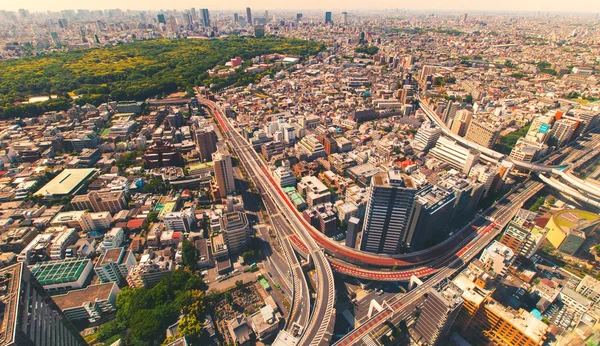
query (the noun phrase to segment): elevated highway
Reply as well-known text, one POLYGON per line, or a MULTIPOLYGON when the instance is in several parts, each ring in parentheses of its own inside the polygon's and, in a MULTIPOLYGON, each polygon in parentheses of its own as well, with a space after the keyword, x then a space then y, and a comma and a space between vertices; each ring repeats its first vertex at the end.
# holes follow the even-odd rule
POLYGON ((508 199, 494 209, 491 219, 478 226, 476 237, 457 253, 457 257, 449 262, 421 285, 405 294, 399 294, 382 306, 386 307, 332 345, 336 346, 365 345, 372 344, 373 340, 377 338, 382 334, 381 330, 390 324, 396 326, 411 315, 423 297, 429 290, 455 274, 467 263, 483 250, 502 230, 507 223, 511 220, 524 203, 543 188, 543 184, 539 182, 527 181, 524 186, 516 190, 513 199, 508 199))
POLYGON ((242 163, 256 179, 257 186, 261 194, 269 196, 282 214, 309 250, 309 256, 313 263, 317 274, 317 292, 314 306, 309 319, 301 333, 300 345, 320 346, 328 345, 335 320, 335 311, 334 307, 335 299, 334 279, 332 270, 322 250, 308 233, 306 227, 304 219, 298 214, 282 191, 274 184, 271 176, 258 155, 239 133, 233 130, 228 120, 224 118, 224 112, 212 101, 202 99, 198 101, 208 106, 212 111, 219 124, 232 143, 234 149, 240 157, 242 163))
MULTIPOLYGON (((482 153, 481 159, 495 164, 505 159, 510 162, 517 168, 531 171, 537 173, 549 173, 558 176, 570 185, 586 194, 590 195, 591 199, 597 203, 600 198, 600 187, 596 186, 574 176, 567 171, 565 165, 548 165, 541 163, 532 163, 514 159, 488 148, 472 142, 452 132, 448 127, 438 116, 432 108, 418 96, 419 103, 421 108, 429 119, 439 126, 444 134, 466 147, 478 150, 482 153)), ((576 190, 568 189, 564 189, 561 191, 579 200, 579 196, 570 194, 576 190)))

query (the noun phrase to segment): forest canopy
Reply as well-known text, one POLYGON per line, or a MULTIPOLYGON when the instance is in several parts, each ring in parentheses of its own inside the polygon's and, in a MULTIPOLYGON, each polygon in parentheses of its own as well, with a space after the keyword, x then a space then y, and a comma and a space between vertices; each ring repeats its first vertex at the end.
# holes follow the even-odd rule
MULTIPOLYGON (((77 104, 89 103, 98 104, 107 100, 143 100, 156 95, 178 91, 185 91, 196 85, 225 84, 220 80, 209 76, 206 71, 218 64, 223 64, 233 57, 240 56, 246 61, 258 55, 274 53, 288 54, 300 57, 316 54, 325 47, 319 42, 271 37, 259 38, 230 37, 225 39, 162 39, 143 41, 116 46, 56 53, 0 62, 0 118, 35 116, 49 110, 61 110, 70 105, 70 97, 78 95, 77 104), (47 96, 56 94, 59 98, 47 103, 27 104, 18 104, 33 96, 47 96)), ((248 82, 248 75, 239 72, 236 77, 225 81, 232 84, 248 82)))

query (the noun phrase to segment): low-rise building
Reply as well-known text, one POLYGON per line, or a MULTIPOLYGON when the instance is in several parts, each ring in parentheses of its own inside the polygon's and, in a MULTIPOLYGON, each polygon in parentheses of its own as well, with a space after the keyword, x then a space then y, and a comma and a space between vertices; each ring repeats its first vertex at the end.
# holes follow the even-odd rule
POLYGON ((515 258, 514 252, 508 247, 499 242, 494 240, 482 253, 480 257, 481 262, 489 269, 500 276, 505 276, 509 267, 512 263, 515 258))
POLYGON ((124 282, 131 268, 138 264, 132 252, 122 247, 107 249, 97 261, 94 267, 95 272, 102 283, 113 282, 119 284, 124 282))
POLYGON ((80 195, 76 196, 71 200, 71 204, 74 210, 87 210, 95 212, 110 212, 115 214, 126 208, 127 204, 125 198, 125 193, 122 191, 100 192, 96 191, 91 191, 86 195, 80 195))
POLYGON ((31 267, 30 270, 47 292, 61 291, 82 288, 87 280, 93 268, 93 263, 88 259, 77 259, 75 260, 65 260, 41 262, 31 267))
POLYGON ((91 323, 99 322, 103 317, 108 316, 117 311, 116 298, 120 291, 118 285, 112 282, 94 285, 91 285, 83 289, 73 290, 61 295, 56 295, 51 297, 71 322, 74 322, 86 319, 91 323))
POLYGON ((125 233, 123 229, 114 227, 104 235, 102 242, 99 247, 100 251, 105 251, 111 249, 120 247, 125 239, 125 233))
POLYGON ((161 279, 170 274, 174 270, 174 266, 172 260, 164 257, 153 252, 142 255, 138 265, 131 268, 126 278, 127 283, 134 288, 140 287, 151 288, 155 286, 161 279))
POLYGON ((57 260, 61 259, 65 257, 65 252, 67 247, 75 243, 79 238, 79 236, 76 230, 72 228, 68 228, 70 229, 66 229, 56 236, 52 242, 50 257, 53 260, 57 260))
POLYGON ((268 339, 276 334, 279 329, 279 323, 280 319, 277 312, 269 305, 266 305, 258 311, 250 316, 251 325, 255 335, 256 335, 259 340, 264 340, 268 339))
POLYGON ((326 203, 331 201, 331 193, 327 187, 317 177, 311 176, 304 176, 298 184, 297 188, 300 193, 306 196, 306 200, 309 207, 312 207, 318 204, 326 203))

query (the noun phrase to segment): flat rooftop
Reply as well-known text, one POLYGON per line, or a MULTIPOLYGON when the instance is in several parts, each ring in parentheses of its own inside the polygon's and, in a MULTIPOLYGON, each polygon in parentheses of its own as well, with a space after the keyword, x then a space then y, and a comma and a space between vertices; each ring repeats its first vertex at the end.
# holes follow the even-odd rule
POLYGON ((89 258, 79 260, 65 260, 45 262, 37 264, 30 268, 32 273, 38 280, 42 286, 72 282, 77 281, 84 271, 86 267, 90 262, 89 258))
POLYGON ((112 262, 116 264, 119 264, 119 258, 120 258, 123 251, 125 251, 123 247, 116 247, 118 248, 109 249, 103 254, 97 262, 96 264, 96 268, 98 268, 104 265, 112 262))
POLYGON ((525 335, 537 343, 541 343, 544 339, 548 325, 538 319, 530 313, 522 309, 518 311, 516 311, 508 307, 505 307, 498 303, 492 300, 492 302, 486 306, 505 320, 511 322, 513 326, 525 335))
POLYGON ((92 302, 98 300, 108 300, 109 296, 116 284, 112 282, 107 283, 88 286, 87 288, 70 291, 68 293, 51 297, 62 311, 67 309, 79 307, 88 302, 92 302))
POLYGON ((88 169, 65 169, 58 175, 35 193, 35 195, 46 196, 58 195, 59 196, 73 193, 83 182, 91 177, 97 170, 89 167, 88 169))
POLYGON ((19 292, 21 289, 21 284, 22 274, 24 263, 20 263, 4 268, 0 269, 0 284, 2 287, 6 287, 0 296, 0 336, 4 344, 11 344, 14 342, 16 329, 17 317, 19 313, 19 292))

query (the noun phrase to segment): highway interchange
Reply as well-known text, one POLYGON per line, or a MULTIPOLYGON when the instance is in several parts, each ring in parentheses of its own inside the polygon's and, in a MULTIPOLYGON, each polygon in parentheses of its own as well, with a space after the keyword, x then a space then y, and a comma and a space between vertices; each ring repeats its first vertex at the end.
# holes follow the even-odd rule
MULTIPOLYGON (((289 320, 286 324, 286 330, 290 331, 295 326, 302 326, 301 330, 296 330, 300 338, 299 345, 329 345, 335 318, 335 293, 333 271, 349 276, 379 281, 408 281, 413 277, 426 279, 424 284, 405 294, 400 294, 386 304, 384 309, 334 344, 341 345, 372 344, 373 338, 378 336, 387 321, 395 325, 409 316, 428 290, 455 273, 487 246, 512 218, 523 204, 545 186, 542 182, 529 181, 516 188, 458 232, 454 237, 435 247, 418 253, 391 256, 370 254, 348 248, 329 239, 315 229, 302 218, 285 194, 275 182, 267 165, 251 146, 235 129, 219 107, 212 101, 201 99, 200 102, 209 107, 229 141, 230 146, 237 155, 260 193, 273 226, 277 231, 290 273, 293 299, 289 320), (308 259, 315 268, 317 285, 314 304, 302 304, 310 300, 306 279, 294 250, 308 259)), ((530 169, 541 167, 540 172, 552 172, 557 167, 535 163, 530 169)), ((487 158, 496 159, 489 152, 487 158)))

